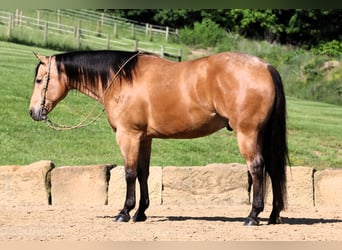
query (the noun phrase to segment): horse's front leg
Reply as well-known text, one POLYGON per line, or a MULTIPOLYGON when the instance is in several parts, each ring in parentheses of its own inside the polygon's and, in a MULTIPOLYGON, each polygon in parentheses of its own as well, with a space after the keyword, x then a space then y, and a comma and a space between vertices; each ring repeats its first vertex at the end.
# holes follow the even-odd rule
POLYGON ((129 214, 131 210, 135 208, 136 202, 136 194, 135 187, 137 175, 137 170, 139 153, 140 139, 140 135, 136 133, 124 133, 118 130, 116 134, 117 141, 120 147, 122 155, 123 155, 125 164, 126 193, 126 197, 123 209, 120 212, 115 219, 118 222, 128 222, 131 218, 129 214))
POLYGON ((146 219, 145 211, 149 206, 149 200, 148 185, 149 167, 150 163, 151 149, 152 139, 150 138, 145 138, 145 139, 141 141, 139 152, 138 168, 137 168, 139 184, 140 184, 140 198, 139 207, 134 216, 133 215, 133 220, 136 221, 145 221, 146 219))

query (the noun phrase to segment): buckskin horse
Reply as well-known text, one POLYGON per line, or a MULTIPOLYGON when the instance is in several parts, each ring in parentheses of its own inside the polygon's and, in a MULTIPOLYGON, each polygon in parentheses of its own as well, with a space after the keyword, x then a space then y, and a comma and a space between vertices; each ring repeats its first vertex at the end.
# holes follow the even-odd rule
POLYGON ((136 205, 135 183, 137 178, 140 185, 140 199, 139 206, 133 217, 133 221, 146 221, 145 211, 149 205, 148 181, 152 138, 193 138, 205 136, 224 128, 235 132, 240 152, 246 161, 249 176, 253 184, 253 198, 251 211, 245 221, 244 225, 259 225, 258 215, 264 210, 265 177, 269 175, 272 183, 273 205, 268 224, 281 224, 280 212, 286 204, 286 165, 288 161, 288 154, 286 126, 286 102, 281 77, 274 67, 255 56, 234 52, 224 52, 193 60, 182 62, 173 62, 147 52, 105 51, 84 51, 70 52, 47 56, 35 54, 39 61, 35 73, 34 88, 30 103, 29 114, 35 121, 43 121, 48 119, 48 114, 67 94, 69 90, 75 89, 95 99, 104 106, 108 121, 114 132, 124 160, 126 185, 126 197, 123 208, 114 219, 119 222, 126 222, 130 220, 130 212, 136 205))

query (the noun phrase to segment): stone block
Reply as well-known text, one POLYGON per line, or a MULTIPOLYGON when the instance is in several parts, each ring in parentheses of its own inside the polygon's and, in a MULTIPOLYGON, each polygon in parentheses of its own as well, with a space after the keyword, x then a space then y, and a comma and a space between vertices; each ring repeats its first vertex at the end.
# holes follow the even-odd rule
POLYGON ((315 206, 333 206, 342 207, 342 169, 327 169, 315 172, 314 177, 315 202, 315 206))
POLYGON ((311 167, 307 167, 298 166, 294 167, 287 167, 287 197, 289 209, 291 207, 302 206, 309 207, 314 205, 313 198, 314 200, 313 193, 313 177, 314 169, 311 167))
MULTIPOLYGON (((294 167, 287 167, 287 204, 288 208, 293 207, 300 206, 311 207, 314 205, 313 196, 313 177, 314 169, 311 167, 296 166, 294 167)), ((266 195, 265 204, 272 205, 272 201, 273 199, 271 182, 269 178, 268 179, 267 193, 266 195)))
MULTIPOLYGON (((108 198, 108 204, 117 207, 121 209, 123 207, 126 195, 126 190, 125 171, 123 166, 118 166, 111 170, 111 176, 109 185, 108 198)), ((151 166, 150 169, 150 174, 148 180, 150 203, 152 205, 161 205, 162 185, 162 167, 151 166)), ((136 206, 138 206, 140 197, 140 189, 138 181, 136 183, 136 206)))
POLYGON ((162 199, 164 204, 208 205, 229 205, 248 204, 248 189, 247 169, 245 165, 233 163, 234 164, 212 164, 202 167, 167 167, 163 168, 163 194, 162 199))
POLYGON ((48 205, 50 198, 50 188, 51 184, 50 179, 50 171, 54 168, 54 164, 50 161, 41 161, 23 166, 0 166, 0 206, 33 206, 48 205))
POLYGON ((55 168, 51 174, 51 183, 52 205, 76 206, 81 205, 91 206, 98 205, 107 205, 108 201, 108 184, 110 176, 110 170, 115 166, 111 165, 89 165, 87 166, 66 166, 55 168))

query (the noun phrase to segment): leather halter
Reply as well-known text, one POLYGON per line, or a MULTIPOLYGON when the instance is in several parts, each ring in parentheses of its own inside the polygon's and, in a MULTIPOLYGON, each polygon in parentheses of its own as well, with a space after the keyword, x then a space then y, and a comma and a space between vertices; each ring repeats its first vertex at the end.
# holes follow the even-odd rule
POLYGON ((47 92, 50 79, 50 75, 51 63, 51 56, 49 56, 48 63, 48 72, 44 88, 43 89, 43 97, 42 101, 40 105, 40 112, 41 112, 45 109, 46 97, 47 92))

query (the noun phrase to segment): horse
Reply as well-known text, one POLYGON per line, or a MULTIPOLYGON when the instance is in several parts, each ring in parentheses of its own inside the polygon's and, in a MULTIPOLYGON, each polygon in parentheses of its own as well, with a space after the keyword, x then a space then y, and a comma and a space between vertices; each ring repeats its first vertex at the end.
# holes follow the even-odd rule
POLYGON ((137 51, 98 50, 98 51, 85 50, 62 53, 49 56, 35 54, 39 61, 35 71, 34 87, 30 103, 29 114, 35 121, 47 121, 49 113, 67 94, 70 90, 77 90, 102 104, 109 123, 115 134, 124 161, 126 186, 126 197, 123 207, 115 218, 116 222, 127 222, 131 220, 130 211, 134 209, 136 204, 136 194, 135 185, 137 178, 140 185, 140 197, 139 206, 132 219, 135 222, 147 220, 145 212, 149 205, 148 181, 152 138, 195 138, 209 135, 225 127, 236 134, 239 150, 246 162, 248 175, 253 188, 251 209, 243 225, 259 225, 260 221, 258 217, 264 208, 265 180, 268 174, 271 180, 273 195, 272 210, 268 220, 268 224, 281 224, 280 212, 286 207, 286 165, 289 160, 288 155, 286 117, 286 102, 282 80, 278 71, 271 65, 256 56, 238 52, 223 52, 200 58, 181 62, 170 61, 152 53, 137 51))

